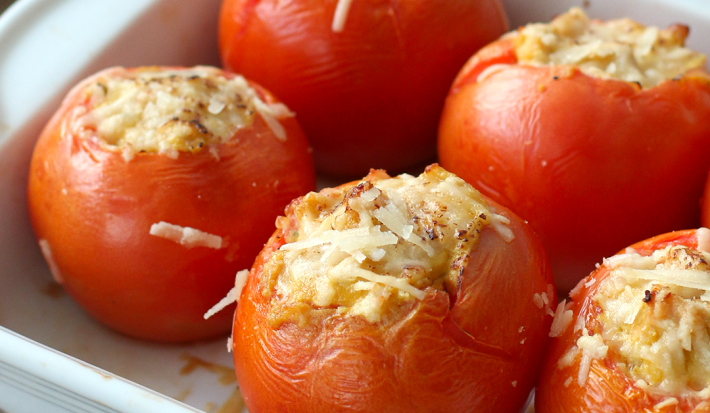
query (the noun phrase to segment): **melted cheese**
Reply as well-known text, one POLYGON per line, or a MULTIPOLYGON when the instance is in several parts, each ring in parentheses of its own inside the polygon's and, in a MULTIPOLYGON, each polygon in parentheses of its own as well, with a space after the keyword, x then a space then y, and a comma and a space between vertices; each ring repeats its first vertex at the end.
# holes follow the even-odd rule
POLYGON ((372 323, 379 322, 406 302, 423 299, 428 288, 440 290, 455 287, 482 228, 495 222, 506 226, 506 217, 496 218, 479 193, 464 181, 436 166, 416 178, 407 175, 391 178, 380 172, 371 174, 358 185, 308 194, 288 208, 288 217, 279 219, 276 225, 284 230, 287 243, 272 255, 263 272, 262 286, 264 294, 272 299, 270 321, 275 324, 290 321, 305 323, 313 312, 330 310, 346 316, 360 316, 372 323))
POLYGON ((603 281, 593 299, 602 309, 599 319, 603 327, 602 335, 604 342, 620 358, 620 367, 638 383, 645 383, 645 390, 670 395, 695 395, 709 392, 710 377, 710 304, 707 300, 707 292, 710 288, 710 271, 707 253, 682 246, 669 246, 648 256, 642 256, 635 252, 630 252, 619 258, 605 261, 611 268, 611 275, 603 281))
POLYGON ((569 65, 577 67, 584 73, 590 76, 607 79, 616 79, 638 83, 645 88, 654 86, 665 80, 674 78, 692 69, 705 67, 705 55, 683 47, 688 31, 687 27, 676 25, 663 30, 653 27, 647 27, 628 19, 613 20, 605 22, 589 19, 580 8, 574 8, 561 15, 548 24, 530 24, 520 29, 515 39, 516 45, 515 52, 520 63, 534 66, 569 65))
POLYGON ((96 139, 106 149, 120 151, 126 161, 132 160, 138 152, 162 153, 175 159, 181 152, 197 152, 207 147, 230 140, 239 129, 247 127, 253 123, 255 112, 259 114, 278 139, 286 139, 285 129, 277 119, 294 115, 282 104, 267 104, 260 99, 254 90, 241 75, 228 80, 218 69, 207 67, 196 67, 191 69, 162 71, 156 68, 147 68, 131 71, 120 68, 109 69, 101 74, 92 82, 83 86, 89 110, 82 106, 82 112, 73 114, 70 128, 76 135, 85 139, 96 139))

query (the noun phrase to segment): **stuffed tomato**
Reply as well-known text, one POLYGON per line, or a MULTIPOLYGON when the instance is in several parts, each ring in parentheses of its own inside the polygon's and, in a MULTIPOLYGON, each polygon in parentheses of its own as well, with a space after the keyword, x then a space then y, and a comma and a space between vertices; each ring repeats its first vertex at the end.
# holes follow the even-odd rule
POLYGON ((536 409, 537 413, 614 412, 622 413, 645 412, 710 412, 710 282, 710 230, 702 228, 664 234, 633 245, 615 256, 605 259, 601 266, 578 284, 571 294, 571 302, 560 304, 551 330, 552 340, 536 392, 536 409))
POLYGON ((590 273, 599 257, 608 256, 628 244, 655 234, 699 226, 699 201, 710 162, 705 155, 710 149, 710 78, 704 69, 706 57, 683 46, 689 28, 678 25, 662 30, 643 26, 628 19, 604 22, 588 19, 580 9, 573 9, 548 24, 530 24, 485 47, 465 65, 451 88, 441 120, 438 145, 441 164, 529 222, 547 250, 558 288, 568 292, 583 274, 590 273))
POLYGON ((240 76, 209 67, 182 68, 150 67, 132 69, 112 68, 91 76, 71 91, 38 140, 31 163, 28 196, 30 218, 43 253, 55 278, 88 313, 112 328, 135 337, 161 341, 181 341, 201 339, 227 333, 230 328, 230 316, 225 313, 205 322, 202 315, 231 288, 236 271, 249 267, 271 232, 269 228, 288 202, 314 188, 314 172, 307 142, 293 115, 268 92, 240 76))
POLYGON ((403 175, 392 178, 382 171, 372 171, 364 180, 309 194, 292 202, 277 223, 277 229, 253 266, 240 297, 233 330, 233 345, 236 374, 249 412, 346 412, 357 411, 428 412, 437 411, 518 412, 525 402, 537 376, 556 299, 548 264, 541 246, 528 226, 507 209, 485 198, 472 187, 435 164, 418 177, 403 175))
POLYGON ((320 172, 351 177, 362 177, 372 167, 398 171, 435 159, 437 122, 449 87, 459 69, 470 55, 505 32, 508 27, 501 0, 451 0, 447 1, 415 0, 396 2, 377 0, 265 0, 261 1, 225 0, 222 5, 219 28, 219 47, 224 66, 255 80, 276 94, 296 113, 313 147, 316 166, 320 172))

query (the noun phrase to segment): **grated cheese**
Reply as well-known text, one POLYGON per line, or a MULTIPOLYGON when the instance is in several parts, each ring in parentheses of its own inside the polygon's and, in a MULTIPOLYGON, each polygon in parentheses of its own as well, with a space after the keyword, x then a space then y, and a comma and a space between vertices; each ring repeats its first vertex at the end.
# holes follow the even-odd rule
POLYGON ((221 249, 223 245, 221 237, 192 228, 171 224, 162 221, 151 226, 149 233, 154 236, 164 238, 182 245, 187 248, 200 247, 206 247, 216 249, 221 249))
POLYGON ((372 216, 379 220, 393 232, 398 236, 420 247, 431 257, 434 253, 434 249, 412 233, 413 226, 407 224, 403 214, 392 204, 388 204, 383 208, 379 208, 372 212, 372 216))
POLYGON ((596 359, 605 358, 607 354, 608 348, 599 334, 589 336, 587 329, 583 327, 583 334, 577 341, 577 346, 582 352, 582 359, 580 363, 578 378, 578 383, 581 388, 584 385, 588 376, 592 360, 596 359))
POLYGON ((654 409, 659 410, 666 407, 677 405, 680 402, 674 397, 669 397, 663 401, 654 405, 654 409))
POLYGON ((586 321, 584 317, 580 316, 578 316, 573 330, 575 333, 581 330, 586 325, 585 321, 586 321))
POLYGON ((208 319, 218 312, 230 305, 238 300, 237 288, 233 287, 227 294, 225 297, 220 300, 217 304, 207 311, 204 315, 204 319, 208 319))
POLYGON ((41 251, 48 265, 51 274, 55 282, 59 284, 63 284, 64 280, 61 272, 59 268, 54 259, 50 244, 46 239, 40 239, 38 242, 41 251))
POLYGON ((560 370, 569 366, 573 363, 576 357, 579 353, 579 347, 573 346, 559 359, 557 365, 557 369, 561 369, 560 370))
POLYGON ((702 227, 696 230, 696 235, 698 242, 698 250, 706 253, 710 253, 710 229, 702 227))
POLYGON ((420 300, 424 298, 425 292, 416 288, 408 283, 406 279, 393 277, 394 276, 380 275, 375 273, 361 268, 353 263, 349 258, 342 261, 335 267, 328 272, 329 276, 336 279, 343 279, 362 278, 373 283, 377 283, 398 289, 415 297, 420 300))
POLYGON ((278 263, 263 275, 262 285, 266 294, 273 298, 269 319, 276 325, 288 321, 302 322, 313 308, 328 308, 344 316, 360 316, 373 323, 381 321, 384 313, 397 310, 404 301, 425 299, 427 288, 443 289, 456 286, 462 271, 483 227, 492 224, 494 215, 478 192, 463 181, 437 166, 416 177, 407 175, 391 178, 382 172, 373 171, 362 183, 308 194, 291 205, 287 211, 288 218, 279 219, 276 225, 284 231, 286 241, 271 259, 278 263))
MULTIPOLYGON (((235 286, 228 292, 226 296, 222 299, 214 306, 204 314, 204 319, 208 319, 220 311, 233 303, 237 302, 246 283, 250 270, 242 270, 237 273, 235 279, 235 286)), ((228 341, 231 343, 231 336, 228 341)))
POLYGON ((119 68, 107 69, 80 85, 89 102, 89 111, 72 114, 70 125, 62 125, 62 129, 68 129, 82 139, 96 140, 104 149, 120 152, 126 162, 133 160, 138 153, 160 153, 174 159, 182 152, 198 152, 207 147, 217 160, 215 145, 229 141, 239 129, 247 127, 253 123, 254 113, 258 113, 277 138, 282 141, 286 139, 286 131, 278 120, 294 115, 281 103, 270 104, 265 102, 241 75, 228 79, 220 69, 199 66, 189 69, 163 70, 155 67, 130 70, 119 68))
POLYGON ((343 31, 353 0, 338 0, 335 11, 331 27, 332 31, 338 33, 343 31))
POLYGON ((509 228, 510 220, 505 216, 493 213, 492 218, 491 227, 508 243, 512 242, 515 238, 513 231, 509 228))
POLYGON ((556 309, 551 327, 549 334, 550 337, 560 337, 569 326, 572 321, 573 317, 573 312, 570 310, 565 310, 566 299, 559 303, 556 309))
POLYGON ((576 67, 588 76, 605 79, 615 79, 636 83, 645 88, 652 87, 665 80, 672 79, 692 69, 705 67, 705 55, 683 47, 688 31, 687 27, 675 25, 663 30, 653 27, 646 27, 629 19, 612 20, 605 22, 589 19, 580 8, 572 8, 566 13, 560 15, 548 24, 529 24, 518 31, 514 37, 516 46, 515 50, 518 60, 522 64, 535 66, 568 65, 576 67))
POLYGON ((710 286, 710 272, 708 266, 708 253, 680 245, 670 245, 645 257, 634 251, 627 251, 622 258, 606 260, 604 265, 613 264, 610 276, 601 282, 596 294, 592 299, 602 310, 598 318, 603 327, 601 334, 605 342, 621 359, 620 368, 648 392, 664 395, 697 395, 703 392, 710 392, 710 377, 706 374, 710 367, 710 304, 706 300, 710 286))

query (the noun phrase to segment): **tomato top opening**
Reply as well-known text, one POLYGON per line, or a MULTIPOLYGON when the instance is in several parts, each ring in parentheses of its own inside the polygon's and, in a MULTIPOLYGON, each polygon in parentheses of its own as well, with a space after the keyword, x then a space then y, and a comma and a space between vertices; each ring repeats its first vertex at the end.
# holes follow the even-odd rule
POLYGON ((654 86, 665 80, 671 79, 692 69, 704 67, 706 59, 704 55, 684 47, 684 43, 689 31, 687 26, 675 25, 663 30, 653 27, 647 27, 627 18, 603 22, 589 19, 580 8, 574 8, 546 24, 529 24, 520 30, 515 38, 515 53, 520 64, 537 66, 566 65, 576 66, 584 73, 593 77, 608 79, 616 79, 638 83, 646 88, 654 86))
POLYGON ((277 225, 284 231, 286 244, 271 256, 262 280, 264 295, 272 298, 270 321, 276 325, 286 321, 302 322, 304 314, 315 308, 335 308, 337 312, 352 316, 362 316, 371 323, 380 322, 383 316, 392 314, 403 308, 402 302, 425 298, 424 290, 430 287, 455 293, 459 285, 459 279, 476 244, 483 227, 490 225, 509 241, 513 238, 506 219, 492 212, 480 194, 467 183, 435 165, 418 177, 407 175, 391 178, 383 171, 374 171, 359 183, 323 193, 311 193, 289 207, 289 218, 281 217, 277 225))
POLYGON ((122 151, 127 162, 138 152, 163 153, 175 159, 179 152, 198 152, 212 145, 226 142, 232 138, 238 130, 252 124, 255 112, 259 112, 280 140, 286 138, 284 129, 274 118, 293 115, 282 103, 266 104, 258 93, 243 77, 209 67, 198 67, 187 69, 168 69, 155 67, 136 69, 111 68, 101 73, 90 82, 80 85, 84 94, 84 105, 75 107, 69 126, 81 139, 94 139, 105 149, 122 151))
MULTIPOLYGON (((604 261, 604 266, 610 275, 600 280, 591 299, 593 306, 597 307, 598 334, 585 332, 576 344, 586 354, 607 348, 617 369, 630 377, 638 387, 653 394, 698 397, 707 397, 710 391, 710 377, 706 374, 710 366, 710 252, 694 246, 670 243, 652 248, 627 249, 625 253, 619 254, 604 261)), ((575 331, 584 328, 584 323, 576 322, 575 331)), ((709 230, 703 228, 698 231, 699 237, 709 230)), ((594 284, 596 280, 592 279, 586 285, 594 284)))

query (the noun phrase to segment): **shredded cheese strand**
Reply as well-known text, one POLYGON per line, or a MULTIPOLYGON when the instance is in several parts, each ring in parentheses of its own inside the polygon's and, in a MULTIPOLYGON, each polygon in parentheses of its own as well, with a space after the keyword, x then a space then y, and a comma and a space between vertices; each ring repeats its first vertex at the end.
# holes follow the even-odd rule
POLYGON ((244 286, 245 286, 250 271, 245 269, 237 272, 235 279, 235 286, 228 292, 226 296, 222 299, 204 314, 204 319, 208 319, 220 311, 233 303, 238 301, 244 286))
POLYGON ((659 281, 664 283, 673 284, 678 286, 703 290, 710 291, 710 272, 699 270, 643 270, 623 267, 612 270, 613 276, 620 276, 629 279, 641 279, 651 281, 659 281))
POLYGON ((351 6, 353 0, 339 0, 336 6, 331 28, 333 32, 339 33, 343 31, 351 6))
POLYGON ((329 276, 335 279, 342 278, 342 279, 361 278, 374 283, 378 283, 383 285, 392 287, 409 294, 421 300, 425 297, 425 292, 420 290, 408 283, 405 279, 382 275, 358 267, 353 258, 349 258, 344 260, 328 272, 329 276))

